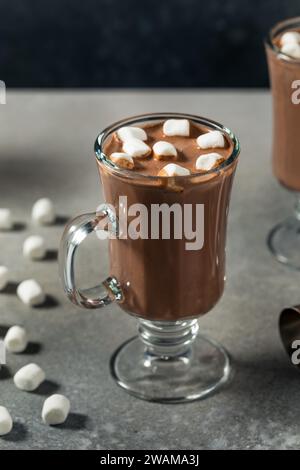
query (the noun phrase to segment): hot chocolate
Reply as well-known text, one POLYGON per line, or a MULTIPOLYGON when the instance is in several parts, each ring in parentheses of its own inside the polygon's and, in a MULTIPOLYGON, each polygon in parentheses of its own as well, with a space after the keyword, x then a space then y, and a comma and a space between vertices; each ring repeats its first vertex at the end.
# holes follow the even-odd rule
POLYGON ((289 189, 300 192, 300 92, 300 18, 297 29, 297 21, 291 20, 278 25, 272 30, 270 40, 267 46, 267 53, 273 97, 273 167, 274 173, 280 183, 289 189))
MULTIPOLYGON (((184 205, 188 204, 194 207, 198 204, 204 204, 204 244, 200 250, 186 250, 186 239, 176 239, 172 227, 170 239, 164 239, 160 236, 156 239, 120 239, 110 240, 110 252, 111 274, 117 278, 123 292, 123 300, 119 306, 128 312, 148 320, 167 321, 176 321, 200 316, 209 311, 217 302, 223 293, 225 274, 225 250, 227 219, 231 188, 236 165, 237 144, 232 139, 229 133, 209 121, 198 122, 191 120, 175 120, 148 122, 142 123, 139 128, 122 128, 110 134, 102 144, 103 153, 98 163, 106 201, 116 207, 120 196, 127 196, 127 205, 142 204, 150 211, 153 204, 166 204, 170 207, 177 202, 184 210, 184 205)), ((151 225, 150 216, 147 222, 151 225)))

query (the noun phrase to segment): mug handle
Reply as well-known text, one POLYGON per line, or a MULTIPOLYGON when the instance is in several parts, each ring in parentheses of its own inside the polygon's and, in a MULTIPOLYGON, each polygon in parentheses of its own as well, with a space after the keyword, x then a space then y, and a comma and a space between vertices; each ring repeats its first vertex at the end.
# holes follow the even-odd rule
POLYGON ((74 304, 87 309, 93 309, 103 307, 114 301, 122 302, 123 296, 121 288, 117 278, 113 276, 107 278, 98 286, 91 288, 82 290, 76 287, 75 278, 75 255, 78 247, 89 234, 96 230, 99 223, 104 217, 108 218, 110 227, 109 232, 116 236, 118 235, 118 221, 114 213, 108 205, 103 204, 97 209, 97 213, 90 213, 81 215, 75 218, 68 223, 64 231, 61 242, 59 253, 59 259, 60 275, 63 286, 66 293, 69 298, 74 304))

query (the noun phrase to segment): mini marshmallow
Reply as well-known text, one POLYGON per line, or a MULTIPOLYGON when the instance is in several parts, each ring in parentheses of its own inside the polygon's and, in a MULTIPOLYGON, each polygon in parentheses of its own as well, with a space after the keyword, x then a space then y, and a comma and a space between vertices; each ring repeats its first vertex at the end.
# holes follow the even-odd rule
POLYGON ((124 152, 134 158, 142 158, 150 155, 151 151, 151 149, 146 143, 141 140, 134 138, 130 138, 123 143, 123 148, 124 152))
POLYGON ((29 306, 34 306, 42 304, 45 300, 45 295, 42 288, 37 281, 33 279, 29 279, 24 281, 20 283, 17 289, 17 294, 21 301, 25 304, 29 306))
POLYGON ((8 230, 12 229, 13 225, 12 221, 11 212, 9 209, 5 208, 0 208, 0 230, 8 230))
POLYGON ((169 136, 189 136, 190 132, 190 124, 188 120, 186 119, 170 119, 166 121, 165 120, 163 127, 163 131, 164 135, 169 136))
POLYGON ((282 46, 281 51, 282 53, 287 55, 295 59, 300 59, 300 44, 294 43, 287 43, 282 46))
POLYGON ((0 266, 0 291, 4 289, 5 289, 6 285, 7 287, 8 281, 8 269, 4 266, 0 266))
POLYGON ((18 370, 18 371, 14 376, 14 382, 16 387, 24 391, 33 391, 37 389, 46 378, 45 374, 41 367, 34 363, 31 363, 18 370))
POLYGON ((162 168, 158 174, 158 176, 185 176, 190 175, 190 171, 187 169, 181 166, 176 164, 171 163, 162 168))
POLYGON ((4 406, 0 406, 0 436, 3 436, 7 434, 12 430, 13 426, 13 422, 10 414, 8 410, 4 406))
POLYGON ((211 131, 201 135, 197 138, 197 143, 198 147, 202 149, 217 148, 224 148, 225 144, 225 140, 223 134, 219 131, 211 131))
POLYGON ((39 224, 44 225, 52 224, 55 220, 55 212, 53 204, 51 200, 47 198, 42 198, 38 200, 37 200, 33 206, 32 211, 32 217, 33 221, 39 224))
POLYGON ((110 155, 111 162, 112 161, 117 165, 123 168, 132 169, 134 168, 134 162, 133 158, 129 155, 125 153, 121 152, 115 152, 110 155))
POLYGON ((50 425, 56 425, 61 424, 65 422, 68 416, 70 409, 70 401, 63 395, 58 394, 54 394, 46 399, 43 406, 42 411, 42 418, 45 424, 50 425))
POLYGON ((175 147, 170 143, 164 141, 160 141, 156 143, 155 143, 153 147, 154 158, 159 159, 177 158, 177 151, 175 147))
POLYGON ((223 158, 220 154, 216 153, 209 153, 211 154, 207 154, 199 156, 196 162, 196 169, 199 170, 208 171, 212 169, 220 160, 224 160, 223 158))
POLYGON ((43 259, 45 257, 46 253, 45 242, 43 237, 34 235, 29 237, 24 241, 23 248, 23 255, 28 258, 35 260, 43 259))
POLYGON ((147 140, 147 135, 144 129, 142 129, 138 127, 122 127, 117 131, 117 135, 119 139, 123 142, 132 138, 135 138, 142 141, 147 140))
POLYGON ((300 35, 298 32, 294 31, 291 31, 284 33, 280 39, 280 42, 282 46, 285 44, 300 44, 300 35))
POLYGON ((14 353, 18 353, 23 352, 26 348, 28 343, 26 330, 22 327, 18 326, 12 326, 7 332, 5 337, 4 340, 5 347, 7 351, 14 353))

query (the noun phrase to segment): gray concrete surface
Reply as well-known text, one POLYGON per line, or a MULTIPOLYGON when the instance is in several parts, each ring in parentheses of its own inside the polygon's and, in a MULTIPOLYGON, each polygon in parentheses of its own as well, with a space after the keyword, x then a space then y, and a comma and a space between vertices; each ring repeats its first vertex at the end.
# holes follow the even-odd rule
MULTIPOLYGON (((273 260, 266 248, 265 240, 268 230, 291 211, 292 197, 279 186, 272 176, 270 166, 271 130, 271 100, 268 92, 112 92, 108 91, 83 93, 75 92, 8 92, 7 104, 0 107, 0 207, 10 207, 18 224, 14 232, 0 234, 0 262, 11 269, 11 288, 0 296, 0 324, 3 330, 11 324, 24 324, 29 331, 32 343, 28 352, 21 355, 8 355, 8 366, 0 372, 0 402, 9 408, 15 421, 14 432, 0 439, 0 449, 247 449, 300 448, 300 374, 290 366, 279 339, 277 323, 280 310, 285 306, 300 302, 300 274, 289 270, 273 260), (241 139, 242 152, 232 197, 228 242, 227 284, 224 296, 215 309, 200 321, 200 328, 226 346, 234 358, 235 375, 230 386, 206 400, 183 405, 161 405, 144 402, 130 396, 115 385, 109 373, 109 358, 120 343, 135 334, 135 321, 113 306, 103 311, 86 312, 74 308, 64 296, 58 278, 55 256, 44 262, 24 261, 21 252, 22 241, 32 232, 46 235, 50 250, 56 250, 63 228, 63 218, 94 209, 101 200, 101 191, 93 155, 93 141, 99 130, 117 119, 137 113, 163 110, 192 112, 217 119, 233 129, 241 139), (66 424, 58 428, 49 428, 42 424, 40 416, 43 399, 55 390, 65 393, 72 402, 72 414, 66 424), (24 393, 14 387, 11 376, 19 367, 29 361, 38 362, 47 372, 48 382, 35 393, 24 393), (52 299, 44 308, 29 309, 22 305, 14 293, 16 283, 29 276, 38 278, 52 299), (48 229, 32 227, 29 217, 32 204, 40 196, 49 196, 54 200, 61 219, 60 223, 48 229)), ((84 244, 79 262, 80 276, 84 283, 103 278, 107 270, 106 247, 97 240, 84 244)))

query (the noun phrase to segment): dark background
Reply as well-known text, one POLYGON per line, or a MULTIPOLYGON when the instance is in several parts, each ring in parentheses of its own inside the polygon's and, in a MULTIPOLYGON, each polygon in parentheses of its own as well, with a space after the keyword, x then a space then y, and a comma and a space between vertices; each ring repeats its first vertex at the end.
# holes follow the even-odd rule
POLYGON ((260 87, 268 84, 263 45, 263 39, 269 29, 275 22, 288 17, 300 15, 300 0, 94 0, 0 0, 0 79, 5 81, 8 88, 17 87, 260 87))

